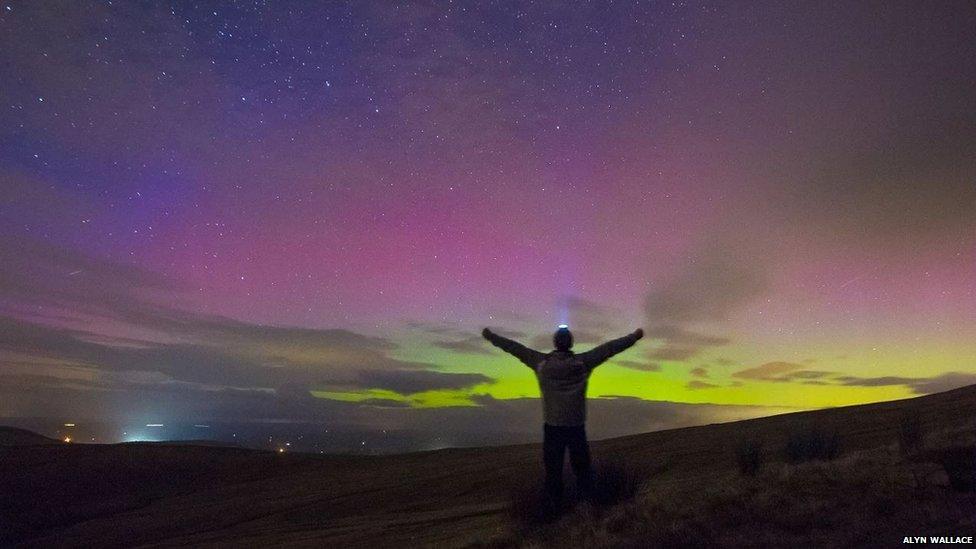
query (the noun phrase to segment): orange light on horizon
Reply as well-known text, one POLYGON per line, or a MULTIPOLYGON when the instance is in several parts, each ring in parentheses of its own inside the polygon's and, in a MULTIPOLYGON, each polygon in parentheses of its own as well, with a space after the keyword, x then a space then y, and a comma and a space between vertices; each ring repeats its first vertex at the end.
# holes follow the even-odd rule
POLYGON ((66 437, 64 439, 65 444, 66 443, 71 443, 72 440, 70 436, 66 437))

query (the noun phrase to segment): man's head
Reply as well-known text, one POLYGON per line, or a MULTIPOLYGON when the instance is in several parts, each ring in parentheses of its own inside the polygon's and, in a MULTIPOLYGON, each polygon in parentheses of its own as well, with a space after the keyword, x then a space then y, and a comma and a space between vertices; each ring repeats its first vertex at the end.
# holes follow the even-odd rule
POLYGON ((554 334, 553 341, 555 349, 559 351, 569 351, 573 345, 573 337, 567 326, 561 325, 554 334))

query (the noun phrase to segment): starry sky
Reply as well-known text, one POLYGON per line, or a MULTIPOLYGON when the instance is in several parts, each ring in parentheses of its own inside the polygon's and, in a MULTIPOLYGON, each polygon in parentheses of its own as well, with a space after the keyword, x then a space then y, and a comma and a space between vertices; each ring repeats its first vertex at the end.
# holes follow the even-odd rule
POLYGON ((479 338, 483 326, 547 351, 555 325, 569 323, 581 350, 643 326, 646 338, 596 371, 590 385, 592 434, 606 436, 806 409, 911 397, 976 382, 976 51, 976 7, 970 2, 812 2, 799 5, 677 2, 556 3, 66 2, 0 0, 0 417, 36 416, 98 420, 248 420, 432 431, 512 430, 535 434, 542 417, 533 373, 479 338))

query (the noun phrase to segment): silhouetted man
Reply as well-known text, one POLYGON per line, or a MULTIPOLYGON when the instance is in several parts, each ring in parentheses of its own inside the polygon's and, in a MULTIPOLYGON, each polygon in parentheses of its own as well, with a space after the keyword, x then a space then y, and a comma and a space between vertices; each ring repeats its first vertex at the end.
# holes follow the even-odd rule
POLYGON ((593 369, 613 356, 627 349, 644 335, 641 329, 621 338, 610 341, 584 353, 576 354, 572 351, 573 335, 564 324, 554 333, 553 340, 555 350, 547 354, 529 348, 517 342, 498 335, 485 328, 481 334, 494 345, 513 355, 536 373, 542 395, 544 411, 544 433, 543 456, 546 475, 545 485, 547 493, 557 499, 562 493, 562 471, 565 451, 569 450, 571 465, 577 480, 577 486, 584 498, 591 494, 592 476, 588 445, 585 432, 585 404, 588 379, 593 369))

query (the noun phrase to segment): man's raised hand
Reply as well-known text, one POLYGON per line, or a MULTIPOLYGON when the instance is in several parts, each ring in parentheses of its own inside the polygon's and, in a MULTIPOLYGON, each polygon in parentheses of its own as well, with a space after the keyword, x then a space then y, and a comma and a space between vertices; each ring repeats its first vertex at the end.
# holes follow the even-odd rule
POLYGON ((491 337, 492 333, 489 328, 484 328, 482 332, 482 337, 486 339, 488 339, 491 337))
POLYGON ((641 339, 644 335, 644 333, 642 328, 638 328, 634 333, 637 339, 641 339))

